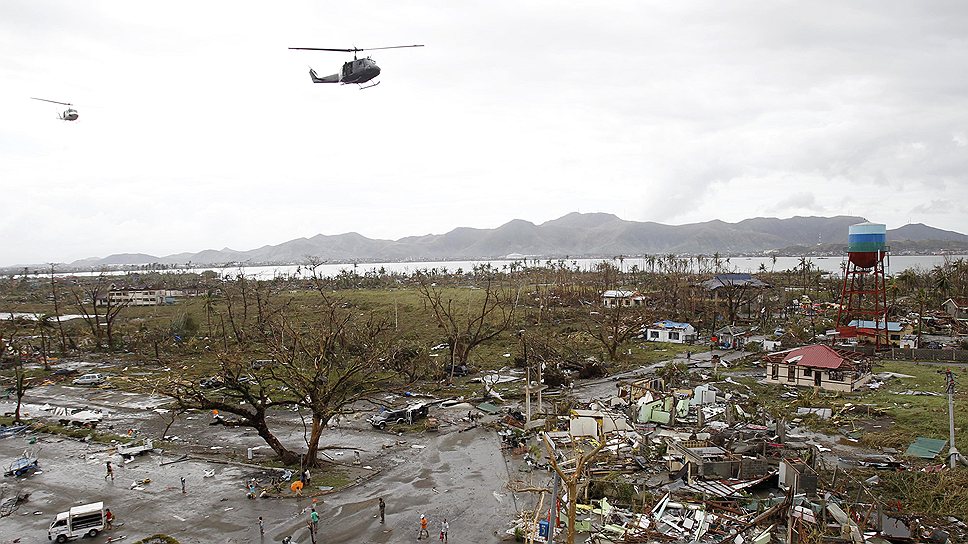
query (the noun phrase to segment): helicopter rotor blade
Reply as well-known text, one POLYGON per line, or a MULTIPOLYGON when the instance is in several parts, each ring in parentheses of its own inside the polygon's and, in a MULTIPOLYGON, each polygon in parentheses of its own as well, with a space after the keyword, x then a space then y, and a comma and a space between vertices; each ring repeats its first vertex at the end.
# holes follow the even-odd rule
POLYGON ((405 48, 424 47, 424 45, 406 45, 370 48, 356 48, 356 47, 347 49, 329 48, 292 47, 287 48, 293 50, 329 51, 336 52, 345 52, 352 53, 366 51, 405 48))
POLYGON ((419 45, 408 45, 392 46, 384 47, 368 48, 356 49, 359 51, 364 51, 381 50, 401 48, 406 48, 425 47, 421 44, 419 45))
POLYGON ((68 106, 72 106, 72 104, 70 103, 66 103, 47 99, 31 97, 31 99, 53 103, 68 106))
POLYGON ((302 50, 321 51, 344 52, 352 52, 361 51, 358 49, 345 49, 323 48, 319 48, 297 47, 290 47, 287 49, 294 50, 302 50))

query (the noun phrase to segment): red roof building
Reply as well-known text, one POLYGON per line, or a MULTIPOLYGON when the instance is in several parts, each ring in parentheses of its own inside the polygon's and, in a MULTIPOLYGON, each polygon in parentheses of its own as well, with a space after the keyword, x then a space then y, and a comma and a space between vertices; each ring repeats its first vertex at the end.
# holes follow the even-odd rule
POLYGON ((868 357, 860 353, 834 348, 824 345, 811 345, 769 354, 763 357, 766 368, 766 382, 780 384, 822 388, 827 390, 849 392, 859 390, 872 379, 871 364, 868 357))

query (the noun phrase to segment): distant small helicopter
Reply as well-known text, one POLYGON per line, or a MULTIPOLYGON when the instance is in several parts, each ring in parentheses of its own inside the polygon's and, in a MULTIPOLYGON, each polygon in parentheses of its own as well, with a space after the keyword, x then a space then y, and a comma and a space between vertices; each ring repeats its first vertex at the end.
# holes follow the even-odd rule
POLYGON ((425 45, 404 45, 398 46, 371 48, 359 48, 341 49, 290 47, 289 50, 299 50, 345 52, 354 54, 354 60, 345 62, 340 73, 323 77, 319 77, 315 71, 310 67, 310 75, 313 83, 325 83, 358 84, 363 89, 375 87, 379 82, 364 86, 363 84, 379 76, 381 70, 371 58, 358 59, 356 53, 366 51, 405 48, 421 47, 425 45))
POLYGON ((68 106, 68 109, 59 115, 59 119, 66 121, 76 121, 79 116, 78 112, 73 108, 71 103, 67 103, 51 100, 40 98, 38 98, 30 97, 35 100, 53 103, 68 106))

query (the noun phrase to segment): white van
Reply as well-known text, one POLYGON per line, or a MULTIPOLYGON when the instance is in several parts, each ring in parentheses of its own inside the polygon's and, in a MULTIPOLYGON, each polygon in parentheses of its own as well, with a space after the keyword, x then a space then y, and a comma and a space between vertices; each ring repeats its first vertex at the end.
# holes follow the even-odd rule
POLYGON ((86 374, 72 381, 72 385, 99 385, 105 382, 106 377, 104 375, 96 373, 86 374))
POLYGON ((94 538, 100 532, 104 530, 106 524, 104 502, 98 502, 72 507, 69 511, 57 514, 48 531, 48 539, 61 543, 76 539, 86 535, 94 538))

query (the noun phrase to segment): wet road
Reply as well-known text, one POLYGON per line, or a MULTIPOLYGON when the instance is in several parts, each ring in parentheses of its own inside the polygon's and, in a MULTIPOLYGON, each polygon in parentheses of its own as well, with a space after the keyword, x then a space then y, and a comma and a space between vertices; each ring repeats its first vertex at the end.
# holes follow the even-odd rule
MULTIPOLYGON (((97 543, 123 535, 130 541, 157 533, 171 534, 183 542, 278 542, 291 534, 294 542, 311 542, 306 523, 312 503, 311 498, 245 499, 244 483, 251 478, 266 480, 274 473, 257 468, 192 460, 160 466, 178 456, 174 452, 152 453, 125 464, 108 446, 48 435, 37 435, 37 444, 28 444, 24 437, 0 439, 0 464, 6 465, 25 449, 32 449, 40 458, 42 473, 20 480, 4 478, 7 497, 16 490, 30 491, 32 497, 11 516, 0 520, 0 544, 20 537, 22 543, 47 541, 46 528, 56 513, 84 503, 102 501, 116 514, 119 526, 106 535, 83 541, 97 543), (110 459, 116 467, 114 481, 105 480, 105 462, 110 459), (266 536, 259 537, 258 516, 266 520, 266 536), (187 478, 187 494, 181 494, 180 477, 187 478), (204 477, 206 471, 215 469, 215 477, 204 477), (147 478, 151 482, 131 488, 147 478)), ((321 516, 318 542, 402 542, 416 539, 420 514, 427 514, 435 538, 444 517, 450 522, 450 535, 460 542, 497 542, 515 511, 513 498, 505 486, 509 473, 495 432, 480 428, 459 432, 466 409, 439 410, 445 424, 440 433, 395 434, 375 430, 359 419, 346 421, 325 433, 321 445, 340 447, 324 451, 352 476, 375 474, 358 485, 321 497, 316 507, 321 516), (386 524, 379 524, 377 498, 383 496, 387 504, 386 524), (352 465, 352 449, 361 451, 361 466, 352 465)), ((106 413, 99 430, 112 426, 117 433, 132 427, 157 436, 166 422, 157 412, 161 400, 114 391, 55 386, 30 390, 25 410, 37 415, 43 403, 105 409, 106 413)), ((197 413, 175 423, 168 434, 178 436, 179 449, 218 458, 230 451, 240 457, 247 448, 264 444, 256 435, 209 424, 207 414, 197 413)), ((277 414, 287 432, 281 433, 294 447, 302 437, 301 424, 296 414, 277 414)), ((270 453, 263 447, 256 455, 268 458, 270 453)), ((11 406, 0 403, 0 410, 7 411, 11 406)))

